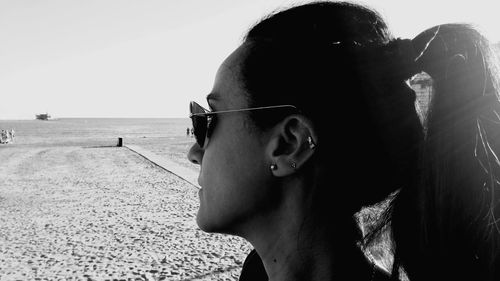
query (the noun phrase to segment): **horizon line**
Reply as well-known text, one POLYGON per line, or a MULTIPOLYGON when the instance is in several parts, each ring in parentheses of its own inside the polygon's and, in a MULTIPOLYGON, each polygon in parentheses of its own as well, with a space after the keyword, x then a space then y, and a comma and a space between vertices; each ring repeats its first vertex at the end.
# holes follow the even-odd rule
MULTIPOLYGON (((131 117, 104 117, 94 116, 84 117, 80 116, 74 117, 76 116, 71 116, 67 117, 54 117, 49 119, 48 121, 62 119, 189 119, 189 117, 188 116, 182 117, 131 117)), ((32 120, 37 121, 37 119, 35 118, 0 118, 0 121, 27 121, 32 120)), ((43 121, 45 120, 41 120, 39 121, 43 121)))

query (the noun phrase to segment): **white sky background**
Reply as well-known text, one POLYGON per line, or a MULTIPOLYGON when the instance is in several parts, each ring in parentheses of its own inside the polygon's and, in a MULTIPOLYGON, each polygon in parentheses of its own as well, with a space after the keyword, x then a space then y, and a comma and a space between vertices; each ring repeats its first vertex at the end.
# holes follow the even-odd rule
MULTIPOLYGON (((220 63, 240 42, 245 31, 260 18, 280 6, 299 1, 287 0, 132 0, 0 0, 0 119, 33 119, 36 113, 48 112, 55 117, 187 117, 189 100, 204 101, 205 95, 210 92, 215 74, 220 63)), ((495 0, 454 1, 424 0, 365 0, 360 2, 375 8, 384 16, 396 37, 410 38, 427 28, 437 24, 457 21, 477 24, 494 43, 500 41, 500 2, 495 0)))

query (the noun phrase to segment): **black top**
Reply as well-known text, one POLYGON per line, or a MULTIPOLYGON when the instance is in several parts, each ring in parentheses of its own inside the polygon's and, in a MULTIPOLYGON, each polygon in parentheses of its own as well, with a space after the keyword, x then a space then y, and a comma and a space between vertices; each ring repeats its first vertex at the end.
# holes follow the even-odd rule
POLYGON ((254 248, 248 255, 245 260, 242 269, 239 279, 239 281, 268 281, 268 277, 263 265, 262 261, 254 248))

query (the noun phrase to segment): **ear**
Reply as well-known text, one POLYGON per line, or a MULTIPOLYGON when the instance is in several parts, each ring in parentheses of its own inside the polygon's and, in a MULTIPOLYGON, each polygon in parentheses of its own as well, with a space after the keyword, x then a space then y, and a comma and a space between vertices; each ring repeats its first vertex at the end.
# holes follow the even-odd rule
POLYGON ((314 153, 314 149, 317 144, 317 135, 311 121, 303 115, 290 115, 276 125, 273 129, 272 134, 267 146, 267 154, 273 167, 271 171, 275 177, 284 177, 296 173, 311 158, 314 153))

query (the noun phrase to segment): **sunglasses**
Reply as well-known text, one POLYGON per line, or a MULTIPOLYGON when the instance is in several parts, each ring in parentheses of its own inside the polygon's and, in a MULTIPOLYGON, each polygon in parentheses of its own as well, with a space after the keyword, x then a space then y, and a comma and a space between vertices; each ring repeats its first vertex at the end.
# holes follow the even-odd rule
POLYGON ((192 100, 190 103, 190 112, 189 117, 191 118, 193 127, 194 134, 196 141, 200 147, 204 147, 205 141, 210 135, 213 130, 214 123, 213 118, 218 114, 232 113, 236 112, 251 111, 260 110, 277 109, 290 108, 298 110, 295 106, 291 105, 280 105, 250 108, 230 110, 218 111, 211 111, 202 107, 202 106, 192 100))

